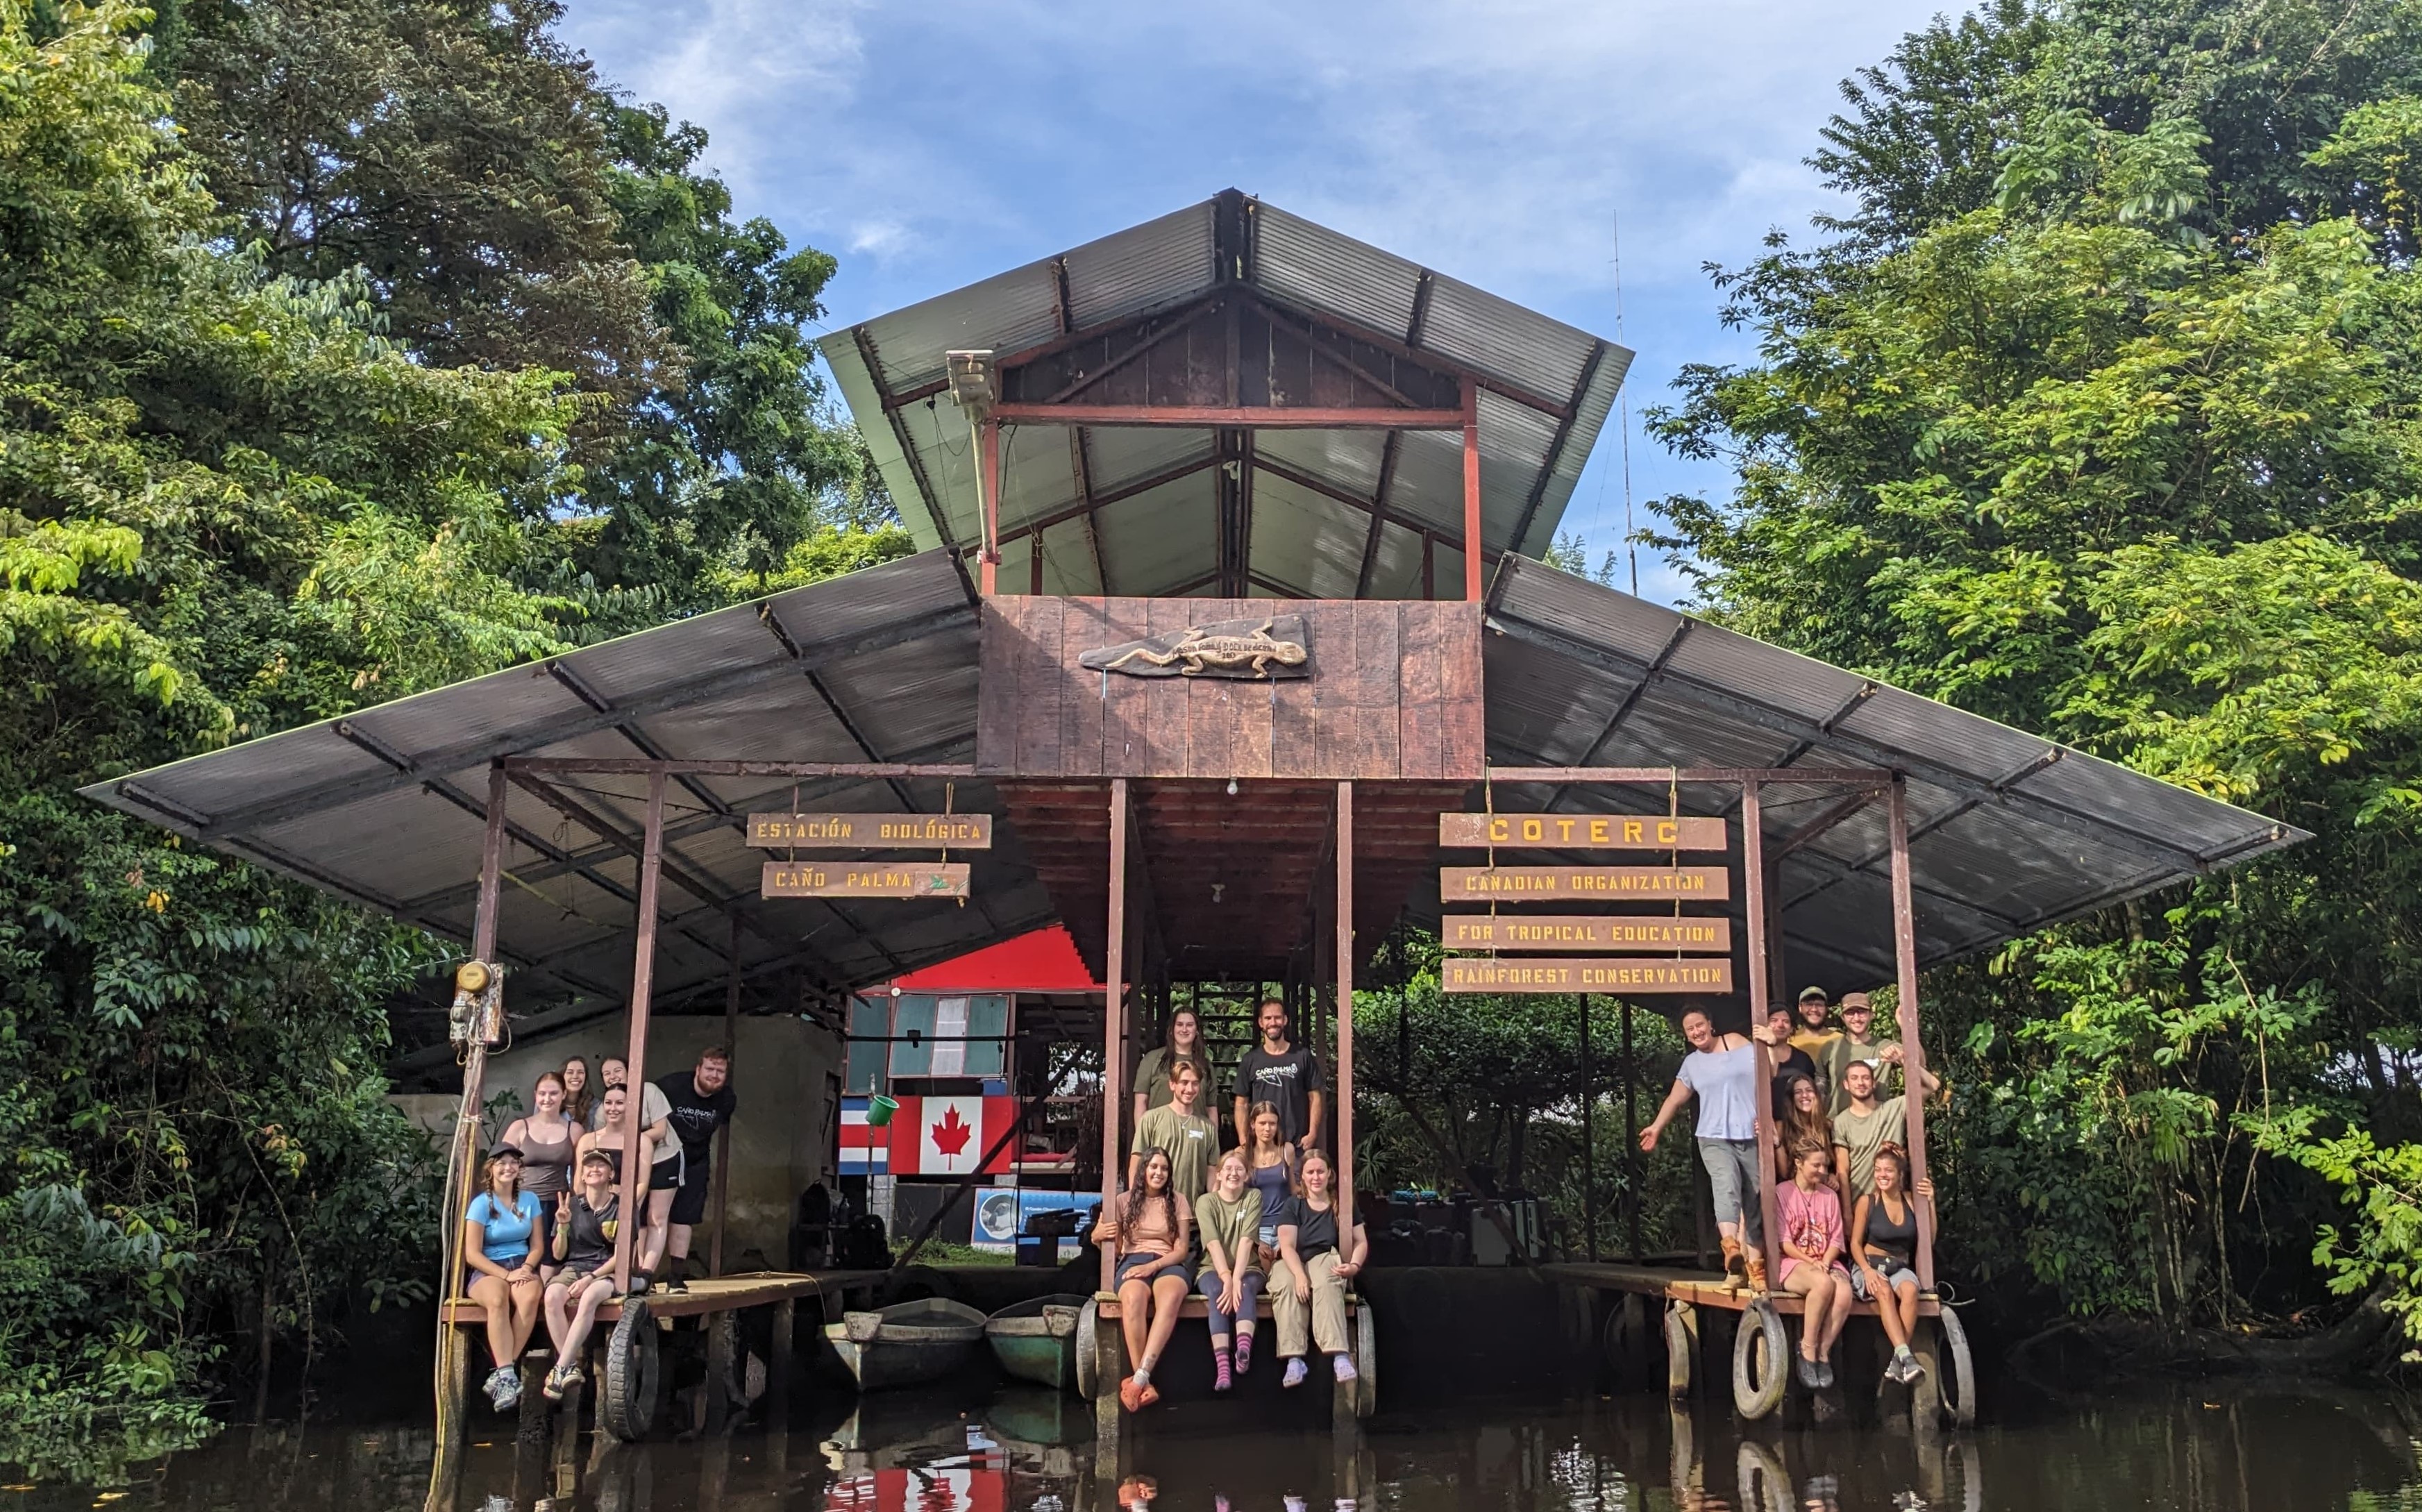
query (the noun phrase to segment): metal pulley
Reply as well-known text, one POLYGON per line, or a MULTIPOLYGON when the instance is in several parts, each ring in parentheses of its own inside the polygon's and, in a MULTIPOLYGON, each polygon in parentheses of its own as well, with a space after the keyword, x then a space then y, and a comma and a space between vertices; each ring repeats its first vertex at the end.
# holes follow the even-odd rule
POLYGON ((458 1046, 479 1043, 493 1045, 502 1040, 504 1025, 502 996, 503 968, 473 958, 459 965, 454 977, 455 992, 449 1010, 449 1039, 458 1046))

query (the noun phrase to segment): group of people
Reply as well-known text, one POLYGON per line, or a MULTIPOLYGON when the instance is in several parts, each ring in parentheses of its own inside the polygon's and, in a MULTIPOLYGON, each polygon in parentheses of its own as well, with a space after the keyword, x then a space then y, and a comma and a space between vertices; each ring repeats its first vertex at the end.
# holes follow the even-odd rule
POLYGON ((1335 1380, 1356 1379, 1347 1337, 1345 1288, 1367 1262, 1368 1237, 1360 1221, 1340 1232, 1336 1166, 1319 1141, 1328 1093, 1319 1063, 1308 1048, 1291 1041, 1284 1003, 1269 999, 1256 1010, 1258 1039, 1240 1059, 1234 1083, 1229 1143, 1203 1098, 1211 1072, 1196 1013, 1183 1008, 1172 1016, 1167 1042, 1145 1054, 1136 1070, 1132 1149, 1121 1195, 1102 1207, 1092 1236, 1112 1253, 1121 1323, 1134 1372, 1118 1385, 1122 1406, 1134 1412, 1160 1398, 1152 1378, 1189 1295, 1199 1290, 1205 1302, 1217 1391, 1226 1391, 1251 1367, 1262 1297, 1271 1303, 1286 1388, 1307 1379, 1311 1347, 1329 1357, 1335 1380))
POLYGON ((731 1051, 719 1047, 703 1051, 693 1066, 641 1085, 636 1129, 630 1126, 627 1064, 621 1057, 606 1057, 599 1067, 600 1089, 592 1097, 587 1063, 576 1057, 535 1079, 528 1112, 511 1122, 482 1162, 480 1189, 464 1214, 467 1295, 482 1308, 494 1367, 484 1390, 500 1412, 516 1405, 521 1390, 518 1362, 543 1316, 555 1356, 543 1390, 551 1400, 583 1378, 579 1360, 600 1307, 617 1298, 614 1272, 622 1236, 620 1189, 624 1158, 635 1154, 649 1173, 629 1261, 634 1291, 685 1291, 690 1236, 705 1212, 714 1137, 737 1109, 729 1084, 731 1051))
MULTIPOLYGON (((1696 1144, 1709 1176, 1726 1277, 1763 1292, 1769 1287, 1762 1211, 1763 1183, 1774 1180, 1782 1288, 1804 1299, 1798 1374, 1812 1390, 1832 1385, 1832 1353, 1855 1302, 1872 1302, 1895 1351, 1886 1375, 1896 1383, 1913 1380, 1924 1369, 1910 1347, 1918 1315, 1918 1205, 1932 1202, 1931 1182, 1914 1181, 1908 1148, 1906 1091, 1884 1095, 1887 1078, 1904 1071, 1902 1046, 1873 1037, 1874 1009, 1865 993, 1847 993, 1836 1007, 1820 987, 1810 986, 1790 1008, 1778 1004, 1749 1036, 1718 1031, 1704 1007, 1686 1007, 1679 1025, 1691 1047, 1658 1114, 1639 1137, 1642 1150, 1654 1151, 1666 1126, 1696 1097, 1696 1144), (1755 1100, 1761 1054, 1772 1068, 1770 1133, 1765 1150, 1759 1148, 1755 1100)), ((1932 1096, 1941 1085, 1923 1066, 1915 1068, 1920 1096, 1932 1096)))

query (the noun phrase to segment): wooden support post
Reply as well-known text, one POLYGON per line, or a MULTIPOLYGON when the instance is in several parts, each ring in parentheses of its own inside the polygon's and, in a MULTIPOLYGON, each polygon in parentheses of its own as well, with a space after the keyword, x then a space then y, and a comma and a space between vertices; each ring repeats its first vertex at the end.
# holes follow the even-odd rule
MULTIPOLYGON (((1906 1113, 1912 1183, 1927 1179, 1924 1083, 1924 1054, 1919 1032, 1918 977, 1905 781, 1896 775, 1889 789, 1889 839, 1891 850, 1891 885, 1896 967, 1896 1016, 1902 1039, 1906 1113)), ((1912 1202, 1918 1229, 1917 1267, 1921 1291, 1934 1292, 1933 1241, 1935 1220, 1929 1204, 1912 1202)))
POLYGON ((1793 996, 1789 982, 1787 953, 1783 929, 1782 857, 1778 856, 1767 864, 1764 881, 1765 902, 1765 945, 1769 958, 1769 969, 1766 975, 1769 987, 1769 1001, 1792 1002, 1793 996))
MULTIPOLYGON (((715 1226, 710 1247, 709 1273, 717 1277, 724 1273, 725 1238, 728 1228, 728 1205, 731 1164, 731 1122, 728 1120, 716 1130, 712 1178, 712 1204, 715 1226)), ((723 1045, 731 1059, 727 1064, 727 1079, 736 1079, 737 1055, 737 1021, 741 993, 740 922, 736 915, 731 920, 725 1019, 723 1045)))
MULTIPOLYGON (((978 473, 983 519, 980 563, 981 591, 984 596, 993 596, 997 591, 997 571, 999 560, 999 421, 989 417, 980 422, 978 473)), ((1039 536, 1031 544, 1033 550, 1040 551, 1039 536)))
POLYGON ((1338 1160, 1336 1199, 1341 1251, 1351 1256, 1355 1171, 1353 1115, 1354 1071, 1353 1046, 1354 938, 1354 782, 1346 780, 1338 782, 1337 802, 1335 957, 1337 1059, 1336 1116, 1338 1160))
MULTIPOLYGON (((1114 778, 1111 782, 1109 804, 1109 839, 1106 968, 1105 1057, 1102 1112, 1104 1214, 1114 1211, 1123 1167, 1120 1118, 1125 1057, 1125 1007, 1124 987, 1129 788, 1126 778, 1114 778)), ((1112 1292, 1115 1263, 1113 1248, 1101 1250, 1100 1291, 1112 1292)))
POLYGON ((728 1419, 733 1395, 735 1369, 739 1356, 735 1311, 728 1309, 708 1315, 704 1320, 707 1336, 707 1371, 701 1385, 699 1414, 700 1425, 708 1432, 718 1431, 728 1419))
POLYGON ((1628 998, 1622 1000, 1621 1050, 1624 1102, 1627 1229, 1630 1261, 1635 1264, 1644 1263, 1641 1200, 1644 1176, 1637 1142, 1636 1072, 1633 1029, 1633 1006, 1628 998))
POLYGON ((786 1297, 774 1303, 771 1315, 772 1331, 767 1361, 767 1397, 766 1423, 778 1427, 787 1422, 791 1377, 794 1370, 796 1323, 795 1299, 786 1297))
POLYGON ((1581 1079, 1582 1163, 1582 1205, 1586 1258, 1594 1263, 1597 1258, 1594 1126, 1595 1096, 1592 1071, 1590 1034, 1591 1001, 1588 994, 1579 996, 1580 1018, 1579 1047, 1581 1079))
MULTIPOLYGON (((464 1064, 463 1089, 449 1147, 440 1234, 439 1311, 434 1374, 438 1433, 430 1498, 432 1507, 451 1502, 453 1474, 459 1471, 472 1338, 449 1322, 445 1303, 462 1291, 464 1284, 463 1222, 459 1216, 472 1198, 481 1138, 481 1107, 487 1043, 475 1024, 464 1064)), ((501 762, 490 763, 472 943, 472 958, 494 964, 499 930, 500 886, 506 840, 508 776, 501 762)))
POLYGON ((642 850, 637 885, 636 937, 625 1058, 626 1089, 620 1211, 614 1263, 615 1288, 619 1294, 629 1291, 639 1225, 635 1221, 646 1197, 648 1170, 638 1158, 646 1068, 645 1060, 656 931, 667 777, 661 766, 649 772, 642 850))
POLYGON ((1483 544, 1480 455, 1478 434, 1477 387, 1473 380, 1466 376, 1461 385, 1464 528, 1463 549, 1466 602, 1481 601, 1483 544))
MULTIPOLYGON (((1759 783, 1753 778, 1742 783, 1743 872, 1747 892, 1744 910, 1748 935, 1747 977, 1753 1034, 1764 1025, 1768 1010, 1766 881, 1759 783)), ((1754 1110, 1757 1143, 1758 1199, 1764 1240, 1760 1248, 1767 1261, 1771 1284, 1780 1285, 1779 1223, 1771 1171, 1773 1131, 1771 1088, 1775 1049, 1763 1047, 1754 1058, 1757 1068, 1754 1110)))

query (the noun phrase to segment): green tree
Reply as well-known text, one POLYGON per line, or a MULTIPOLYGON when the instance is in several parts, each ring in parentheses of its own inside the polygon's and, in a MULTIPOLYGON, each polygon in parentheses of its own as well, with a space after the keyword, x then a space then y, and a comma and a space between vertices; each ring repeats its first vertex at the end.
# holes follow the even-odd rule
MULTIPOLYGON (((1669 498, 1660 507, 1708 611, 1742 628, 2281 817, 2318 838, 2246 870, 2023 942, 1991 964, 1938 974, 1929 1018, 1959 1095, 1943 1130, 1974 1223, 1949 1228, 1966 1265, 2058 1306, 2225 1321, 2308 1304, 2326 1280, 2307 1260, 2335 1180, 2396 1163, 2273 1158, 2362 1134, 2389 1151, 2416 1136, 2416 762, 2422 755, 2417 599, 2417 311, 2402 154, 2422 7, 2078 2, 1932 27, 1867 76, 1817 162, 1860 207, 1808 250, 1779 240, 1751 266, 1721 275, 1731 320, 1758 333, 1757 361, 1685 371, 1677 402, 1655 419, 1670 445, 1737 465, 1732 499, 1669 498)), ((2359 1216, 2336 1254, 2376 1251, 2380 1230, 2359 1216)))

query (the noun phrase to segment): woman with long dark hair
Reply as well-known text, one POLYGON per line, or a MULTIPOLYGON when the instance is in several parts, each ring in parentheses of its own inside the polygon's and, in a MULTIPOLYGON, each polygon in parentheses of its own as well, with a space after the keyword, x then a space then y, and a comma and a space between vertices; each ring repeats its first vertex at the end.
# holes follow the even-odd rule
POLYGON ((1849 1284, 1858 1300, 1872 1302, 1895 1352, 1885 1371, 1888 1379, 1907 1384, 1923 1373, 1923 1365, 1911 1349, 1919 1301, 1919 1281, 1913 1263, 1917 1239, 1917 1204, 1932 1202, 1931 1181, 1909 1182, 1909 1158, 1899 1144, 1888 1142, 1879 1146, 1872 1162, 1873 1191, 1858 1199, 1851 1226, 1849 1284))
POLYGON ((1262 1200, 1256 1237, 1256 1256, 1266 1275, 1274 1274, 1279 1262, 1278 1229, 1281 1214, 1296 1191, 1297 1145, 1283 1138, 1282 1115, 1275 1104, 1266 1101, 1253 1103, 1249 1119, 1250 1140, 1240 1148, 1246 1159, 1248 1184, 1260 1193, 1262 1200))
POLYGON ((1096 1243, 1115 1243, 1114 1289, 1121 1303, 1121 1323, 1129 1358, 1137 1362, 1133 1375, 1119 1384, 1121 1405, 1131 1413, 1160 1399, 1150 1376, 1175 1327, 1185 1299, 1193 1287, 1188 1265, 1192 1245, 1192 1218, 1172 1185, 1172 1162, 1167 1153, 1154 1148, 1144 1154, 1140 1180, 1121 1196, 1114 1215, 1107 1203, 1092 1235, 1096 1243))
POLYGON ((1199 1016, 1193 1008, 1178 1008, 1171 1016, 1165 1044, 1143 1053, 1135 1069, 1132 1126, 1139 1126, 1145 1112, 1173 1101, 1171 1073, 1176 1063, 1189 1060, 1202 1069, 1207 1085, 1210 1063, 1202 1040, 1199 1016))
POLYGON ((1334 1200, 1335 1167, 1325 1151, 1315 1147, 1305 1153, 1298 1168, 1298 1190, 1281 1218, 1278 1238, 1283 1269, 1274 1273, 1270 1292, 1279 1336, 1279 1355, 1287 1362, 1282 1385, 1295 1388, 1307 1378, 1306 1340, 1331 1358, 1335 1380, 1353 1381, 1358 1374, 1348 1352, 1345 1300, 1346 1283, 1360 1271, 1368 1253, 1366 1227, 1357 1221, 1349 1236, 1340 1236, 1334 1200))
POLYGON ((533 1110, 507 1126, 503 1142, 522 1151, 525 1165, 522 1189, 540 1200, 542 1205, 552 1206, 557 1197, 570 1189, 574 1149, 586 1131, 571 1120, 566 1102, 566 1082, 557 1071, 541 1072, 532 1090, 533 1110))
POLYGON ((1790 1152, 1809 1142, 1830 1145, 1833 1133, 1816 1082, 1801 1073, 1785 1072, 1775 1089, 1779 1114, 1774 1136, 1775 1180, 1790 1180, 1794 1170, 1790 1152))
POLYGON ((589 1064, 583 1057, 574 1056, 568 1059, 561 1069, 560 1076, 565 1094, 564 1109, 566 1115, 585 1129, 590 1127, 596 1102, 595 1090, 592 1086, 589 1064))

